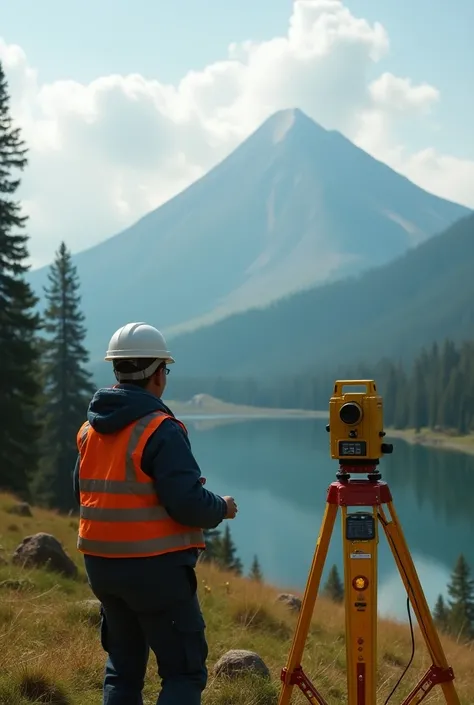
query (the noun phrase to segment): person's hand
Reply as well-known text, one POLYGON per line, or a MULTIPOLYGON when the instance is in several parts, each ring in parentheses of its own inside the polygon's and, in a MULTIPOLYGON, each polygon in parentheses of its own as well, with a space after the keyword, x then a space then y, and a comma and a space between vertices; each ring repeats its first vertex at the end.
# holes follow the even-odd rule
POLYGON ((235 501, 233 497, 229 496, 224 496, 223 498, 226 503, 227 507, 226 517, 225 518, 229 519, 233 519, 236 515, 238 511, 238 509, 235 501))

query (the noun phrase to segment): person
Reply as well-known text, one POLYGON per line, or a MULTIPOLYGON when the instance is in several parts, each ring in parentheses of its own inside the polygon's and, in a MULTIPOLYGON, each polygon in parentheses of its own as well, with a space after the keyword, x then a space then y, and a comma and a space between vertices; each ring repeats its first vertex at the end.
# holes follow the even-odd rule
POLYGON ((97 390, 90 401, 86 420, 77 433, 78 456, 73 475, 73 486, 80 510, 77 548, 82 553, 90 588, 101 604, 100 642, 107 655, 103 683, 103 705, 143 705, 142 695, 150 649, 155 654, 162 690, 157 699, 158 705, 199 705, 208 675, 206 664, 208 652, 204 620, 198 598, 195 568, 199 554, 205 548, 204 529, 216 528, 224 519, 234 519, 238 510, 234 498, 212 493, 204 487, 205 480, 193 455, 186 428, 162 401, 169 365, 175 362, 160 331, 144 322, 125 324, 111 336, 105 360, 112 361, 117 385, 97 390))

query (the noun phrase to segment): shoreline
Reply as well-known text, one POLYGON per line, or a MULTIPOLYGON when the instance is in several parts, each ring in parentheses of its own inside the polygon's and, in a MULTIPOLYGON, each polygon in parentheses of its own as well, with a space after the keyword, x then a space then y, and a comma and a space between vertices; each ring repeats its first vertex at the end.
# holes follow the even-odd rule
MULTIPOLYGON (((206 394, 198 394, 188 401, 163 400, 178 417, 194 418, 198 421, 213 423, 239 421, 251 419, 287 419, 291 418, 324 419, 329 417, 329 412, 324 410, 317 410, 251 406, 226 402, 206 394)), ((404 429, 396 429, 392 427, 386 427, 386 438, 400 439, 413 445, 417 444, 436 449, 459 452, 474 456, 474 433, 459 435, 423 428, 417 433, 414 428, 404 429)))
POLYGON ((422 428, 418 433, 413 429, 396 429, 387 427, 386 432, 386 438, 399 438, 413 445, 417 444, 435 449, 461 452, 465 454, 474 455, 474 434, 470 433, 465 435, 451 435, 445 432, 436 431, 426 428, 422 428))
POLYGON ((197 395, 187 402, 163 399, 164 403, 178 416, 197 417, 201 419, 218 420, 224 420, 258 418, 264 419, 279 418, 328 418, 328 412, 321 410, 298 409, 269 407, 259 407, 248 405, 241 405, 223 401, 205 394, 197 395))

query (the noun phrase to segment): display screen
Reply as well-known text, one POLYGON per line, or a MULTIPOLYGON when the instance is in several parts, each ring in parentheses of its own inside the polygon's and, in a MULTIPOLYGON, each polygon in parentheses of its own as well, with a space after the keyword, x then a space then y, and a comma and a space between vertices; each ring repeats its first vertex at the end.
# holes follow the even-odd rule
POLYGON ((371 540, 375 538, 375 523, 373 515, 369 514, 353 514, 346 517, 346 538, 353 541, 362 540, 371 540))
POLYGON ((339 456, 366 456, 366 441, 345 441, 339 441, 339 456))

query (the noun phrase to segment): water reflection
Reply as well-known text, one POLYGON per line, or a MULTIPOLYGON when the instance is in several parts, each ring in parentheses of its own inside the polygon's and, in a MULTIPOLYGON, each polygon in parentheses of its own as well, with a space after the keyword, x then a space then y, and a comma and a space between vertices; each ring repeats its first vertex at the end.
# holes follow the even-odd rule
MULTIPOLYGON (((230 527, 247 570, 254 554, 258 555, 266 579, 282 587, 304 587, 318 535, 329 483, 334 480, 338 466, 328 455, 328 437, 324 420, 304 419, 249 420, 218 425, 191 419, 186 420, 196 456, 208 481, 208 487, 222 494, 234 494, 239 504, 239 517, 230 527)), ((411 445, 395 438, 393 454, 381 462, 382 477, 389 482, 397 511, 427 598, 431 607, 440 592, 446 595, 446 584, 457 556, 462 551, 474 569, 474 546, 472 540, 472 507, 470 479, 474 477, 474 456, 411 445)), ((406 619, 405 591, 384 534, 380 526, 379 563, 379 604, 381 613, 406 619)), ((323 581, 334 562, 343 574, 340 517, 331 540, 323 581)))

